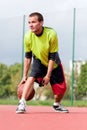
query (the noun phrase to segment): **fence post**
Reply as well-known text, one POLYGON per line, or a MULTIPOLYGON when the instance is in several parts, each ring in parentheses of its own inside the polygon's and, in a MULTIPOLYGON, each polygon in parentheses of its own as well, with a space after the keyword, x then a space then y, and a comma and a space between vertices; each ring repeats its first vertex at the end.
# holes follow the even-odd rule
POLYGON ((71 106, 73 106, 73 99, 74 101, 73 97, 74 95, 73 96, 74 92, 73 89, 74 91, 74 61, 75 47, 75 25, 76 17, 75 19, 76 15, 76 9, 74 7, 73 14, 73 34, 72 47, 72 74, 71 87, 71 106))
POLYGON ((24 40, 25 28, 25 15, 23 15, 23 23, 22 36, 22 57, 21 70, 21 79, 23 77, 23 73, 24 63, 24 40))

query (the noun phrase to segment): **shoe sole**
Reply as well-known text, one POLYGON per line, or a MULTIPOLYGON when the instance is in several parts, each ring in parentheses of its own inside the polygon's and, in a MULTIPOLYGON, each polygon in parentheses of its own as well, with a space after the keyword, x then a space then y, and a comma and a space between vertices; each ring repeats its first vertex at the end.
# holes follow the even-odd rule
POLYGON ((62 111, 56 110, 53 108, 52 108, 55 112, 62 113, 69 113, 69 111, 62 111))
POLYGON ((16 114, 23 114, 27 111, 16 111, 16 114))

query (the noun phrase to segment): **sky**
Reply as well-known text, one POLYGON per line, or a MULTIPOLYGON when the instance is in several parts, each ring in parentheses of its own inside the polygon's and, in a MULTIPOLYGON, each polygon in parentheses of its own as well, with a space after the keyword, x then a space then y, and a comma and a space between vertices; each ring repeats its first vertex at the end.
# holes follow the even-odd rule
POLYGON ((22 46, 21 46, 23 41, 22 36, 23 36, 22 23, 23 22, 22 19, 24 14, 28 15, 30 13, 36 11, 41 12, 45 17, 45 25, 50 26, 51 26, 58 32, 60 53, 62 60, 64 63, 69 64, 69 62, 72 56, 72 23, 73 25, 72 20, 73 8, 76 8, 77 10, 78 15, 77 16, 76 35, 76 42, 77 44, 75 46, 76 50, 75 55, 76 59, 80 59, 87 60, 86 57, 86 51, 87 45, 86 41, 87 41, 86 37, 87 29, 87 18, 86 20, 87 12, 87 0, 52 0, 14 0, 16 1, 8 0, 0 0, 0 61, 9 65, 14 63, 15 62, 21 62, 22 56, 22 46), (86 10, 85 12, 84 14, 84 10, 86 10), (84 50, 83 52, 81 51, 84 50))
POLYGON ((9 17, 16 16, 20 15, 18 16, 34 11, 47 12, 51 12, 60 10, 64 10, 72 8, 86 8, 87 6, 87 0, 60 0, 62 1, 58 0, 34 0, 36 1, 32 0, 14 0, 16 1, 8 0, 0 0, 0 17, 9 17))

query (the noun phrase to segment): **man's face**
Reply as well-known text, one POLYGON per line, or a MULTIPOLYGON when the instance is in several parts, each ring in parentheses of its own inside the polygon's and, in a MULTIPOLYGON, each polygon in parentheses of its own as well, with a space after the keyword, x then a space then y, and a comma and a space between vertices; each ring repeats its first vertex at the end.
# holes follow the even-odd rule
POLYGON ((36 34, 39 34, 42 29, 43 21, 40 21, 39 23, 38 18, 37 16, 31 16, 33 17, 29 17, 28 21, 30 29, 32 29, 30 30, 36 34))

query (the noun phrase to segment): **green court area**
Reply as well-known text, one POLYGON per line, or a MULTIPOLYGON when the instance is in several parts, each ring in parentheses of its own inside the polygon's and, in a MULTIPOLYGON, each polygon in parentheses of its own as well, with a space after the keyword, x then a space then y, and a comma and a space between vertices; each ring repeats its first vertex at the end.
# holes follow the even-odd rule
MULTIPOLYGON (((32 100, 27 102, 27 105, 42 106, 52 106, 53 102, 52 98, 51 100, 43 100, 45 101, 37 100, 32 100)), ((17 105, 18 104, 18 100, 16 99, 10 98, 6 98, 8 99, 0 99, 0 105, 17 105)), ((78 107, 87 107, 87 101, 85 100, 75 100, 77 101, 73 101, 73 106, 78 107)), ((70 100, 63 100, 61 103, 65 106, 69 106, 67 107, 72 106, 72 101, 70 100)))

